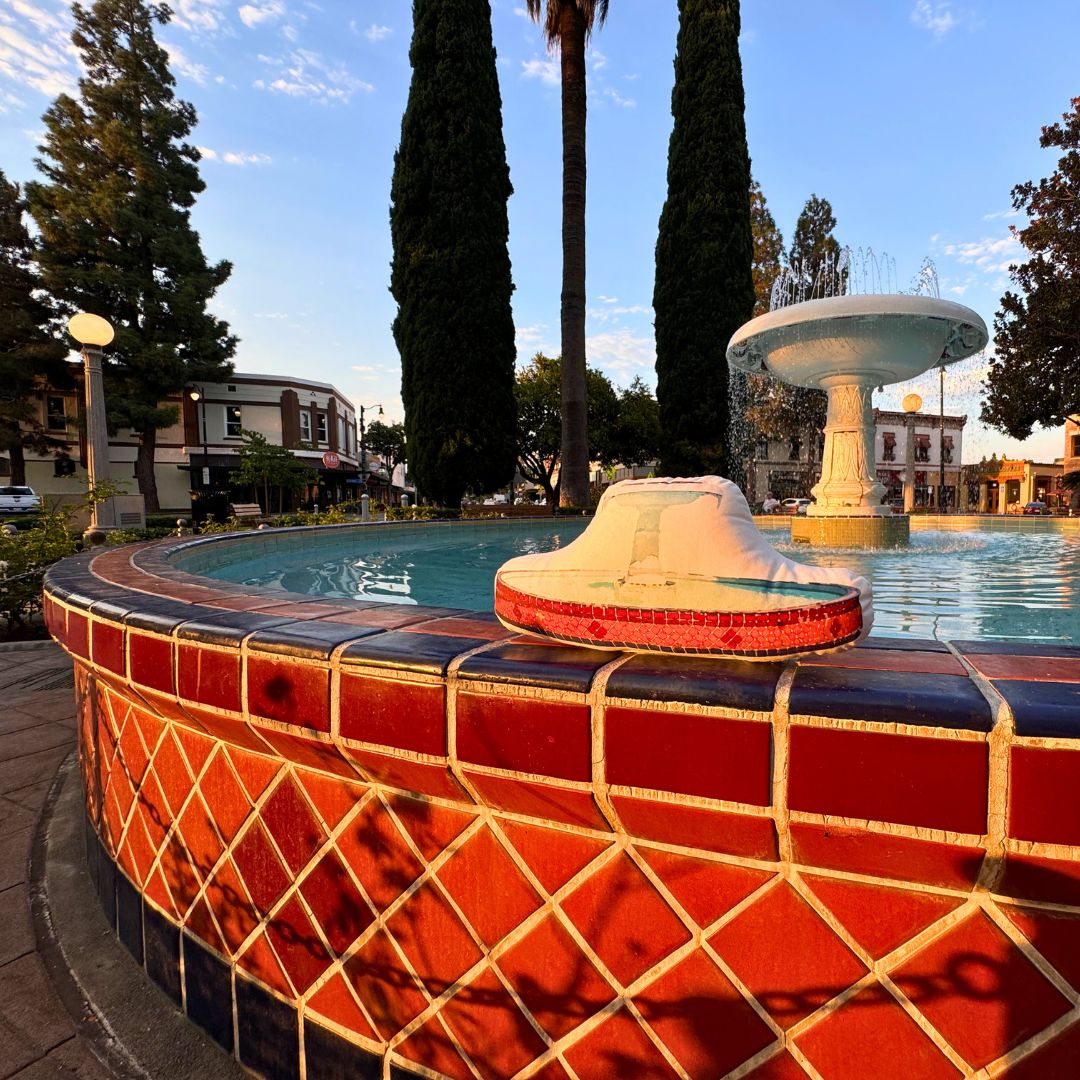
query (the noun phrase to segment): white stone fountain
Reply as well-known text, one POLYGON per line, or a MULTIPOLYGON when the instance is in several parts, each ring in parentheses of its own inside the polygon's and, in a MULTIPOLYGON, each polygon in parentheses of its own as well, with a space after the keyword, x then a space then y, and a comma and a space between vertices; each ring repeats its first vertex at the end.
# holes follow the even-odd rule
POLYGON ((806 519, 793 518, 792 540, 845 545, 893 546, 908 539, 908 519, 882 503, 885 493, 874 472, 874 427, 871 395, 874 388, 915 378, 933 367, 951 364, 982 350, 989 339, 984 321, 972 310, 959 304, 919 294, 838 295, 789 304, 747 322, 733 335, 726 351, 729 363, 750 374, 768 374, 789 384, 826 390, 829 399, 820 482, 811 490, 817 502, 809 507, 806 519))

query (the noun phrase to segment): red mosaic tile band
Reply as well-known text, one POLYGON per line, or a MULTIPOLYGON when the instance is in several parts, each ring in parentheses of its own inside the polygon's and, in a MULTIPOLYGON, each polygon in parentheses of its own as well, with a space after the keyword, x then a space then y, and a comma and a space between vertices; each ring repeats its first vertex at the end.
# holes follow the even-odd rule
POLYGON ((561 640, 615 649, 627 648, 674 653, 740 657, 765 657, 835 648, 855 640, 863 628, 859 594, 853 589, 835 602, 771 612, 713 612, 592 605, 548 599, 518 591, 497 578, 495 593, 495 613, 516 628, 561 640))

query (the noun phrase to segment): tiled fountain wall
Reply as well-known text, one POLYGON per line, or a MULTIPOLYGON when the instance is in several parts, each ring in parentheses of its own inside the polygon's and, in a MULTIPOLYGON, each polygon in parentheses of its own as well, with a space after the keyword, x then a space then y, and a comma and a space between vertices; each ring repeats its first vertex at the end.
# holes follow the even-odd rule
POLYGON ((153 981, 248 1068, 270 1077, 768 1078, 1076 1077, 1080 1034, 1080 648, 884 641, 843 653, 786 665, 618 655, 511 638, 489 615, 319 600, 196 579, 169 561, 181 541, 66 560, 48 574, 47 626, 76 660, 91 872, 115 930, 153 981))

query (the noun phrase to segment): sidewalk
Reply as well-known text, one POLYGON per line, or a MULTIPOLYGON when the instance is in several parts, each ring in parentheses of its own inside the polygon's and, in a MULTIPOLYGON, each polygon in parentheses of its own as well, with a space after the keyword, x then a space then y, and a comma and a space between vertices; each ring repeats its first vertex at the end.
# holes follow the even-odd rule
POLYGON ((54 990, 37 945, 30 912, 29 864, 38 818, 59 765, 75 746, 74 702, 71 660, 51 641, 15 646, 0 645, 0 1079, 37 1080, 62 1077, 72 1080, 110 1080, 112 1074, 98 1060, 54 990))

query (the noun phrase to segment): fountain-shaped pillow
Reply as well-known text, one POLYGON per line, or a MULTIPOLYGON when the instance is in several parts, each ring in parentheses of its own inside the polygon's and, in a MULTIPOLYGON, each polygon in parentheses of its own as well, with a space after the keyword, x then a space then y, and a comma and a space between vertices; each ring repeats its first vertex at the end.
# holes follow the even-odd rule
POLYGON ((691 479, 669 478, 624 481, 610 486, 601 499, 594 518, 580 537, 559 550, 514 558, 499 568, 495 584, 495 612, 506 627, 562 641, 607 649, 765 659, 828 651, 849 646, 869 633, 872 623, 871 583, 844 569, 807 566, 786 558, 769 545, 755 525, 744 496, 735 484, 716 475, 691 479))

